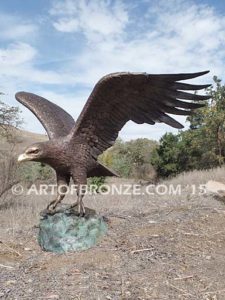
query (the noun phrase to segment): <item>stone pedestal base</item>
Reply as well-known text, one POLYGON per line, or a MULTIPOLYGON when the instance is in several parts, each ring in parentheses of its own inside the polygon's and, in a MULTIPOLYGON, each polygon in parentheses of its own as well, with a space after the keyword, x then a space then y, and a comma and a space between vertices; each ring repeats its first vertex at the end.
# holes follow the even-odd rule
POLYGON ((48 251, 59 253, 70 252, 85 250, 93 246, 97 243, 101 236, 105 234, 107 230, 107 225, 103 218, 97 215, 94 210, 86 208, 86 213, 85 217, 79 217, 77 211, 73 209, 69 209, 68 205, 62 205, 53 213, 49 212, 45 210, 41 212, 41 218, 40 220, 38 240, 39 244, 43 250, 48 251))

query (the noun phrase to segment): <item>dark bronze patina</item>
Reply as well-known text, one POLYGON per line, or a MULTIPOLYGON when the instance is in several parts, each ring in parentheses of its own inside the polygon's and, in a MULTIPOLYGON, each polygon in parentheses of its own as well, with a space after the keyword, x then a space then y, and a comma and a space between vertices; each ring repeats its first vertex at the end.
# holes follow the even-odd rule
MULTIPOLYGON (((196 73, 155 75, 143 73, 116 73, 110 74, 104 77, 97 83, 87 101, 76 123, 70 115, 57 105, 41 97, 31 93, 22 92, 16 93, 16 99, 32 111, 42 124, 46 130, 50 141, 34 144, 26 149, 24 153, 19 156, 18 161, 36 161, 45 163, 51 166, 56 172, 58 186, 63 185, 68 185, 71 177, 77 186, 87 184, 87 177, 98 176, 117 176, 114 172, 97 162, 97 158, 101 153, 114 144, 119 132, 128 121, 131 120, 139 124, 147 123, 153 125, 157 122, 162 122, 179 129, 183 128, 182 125, 167 114, 184 115, 190 115, 192 110, 204 106, 204 104, 184 101, 179 99, 195 101, 207 100, 211 96, 193 94, 185 91, 191 90, 195 91, 207 88, 211 85, 196 85, 183 83, 178 81, 190 79, 206 74, 208 71, 196 73)), ((62 192, 56 196, 58 197, 48 205, 48 209, 55 209, 65 196, 62 192)), ((84 214, 84 206, 82 201, 83 195, 78 188, 78 199, 74 206, 77 205, 80 213, 84 214)))

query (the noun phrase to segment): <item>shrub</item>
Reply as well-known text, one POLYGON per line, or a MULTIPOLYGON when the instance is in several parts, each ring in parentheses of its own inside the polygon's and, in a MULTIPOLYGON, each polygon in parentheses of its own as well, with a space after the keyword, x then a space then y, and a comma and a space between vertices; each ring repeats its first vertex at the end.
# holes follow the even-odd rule
POLYGON ((100 156, 99 160, 104 164, 110 168, 114 170, 122 177, 127 177, 125 178, 133 177, 142 179, 151 180, 155 177, 155 173, 151 165, 151 157, 153 150, 156 146, 157 142, 144 138, 133 140, 125 142, 120 139, 117 140, 114 146, 107 150, 100 156))
MULTIPOLYGON (((103 176, 99 177, 90 177, 88 180, 88 185, 89 187, 92 186, 92 190, 93 192, 97 192, 98 193, 100 188, 104 183, 105 185, 105 177, 103 176)), ((103 191, 105 191, 104 189, 103 191)))

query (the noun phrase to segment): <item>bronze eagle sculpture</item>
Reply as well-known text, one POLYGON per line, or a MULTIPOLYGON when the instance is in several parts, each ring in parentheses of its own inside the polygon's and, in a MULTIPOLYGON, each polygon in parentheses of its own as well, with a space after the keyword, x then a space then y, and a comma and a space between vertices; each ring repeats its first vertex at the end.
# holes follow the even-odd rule
MULTIPOLYGON (((190 115, 193 109, 199 108, 204 106, 202 100, 206 100, 211 97, 207 95, 198 95, 195 93, 185 92, 190 90, 195 92, 208 87, 211 85, 197 85, 184 83, 179 81, 196 78, 209 72, 208 70, 203 72, 178 74, 163 74, 155 75, 144 73, 132 73, 124 72, 114 73, 104 76, 95 86, 76 122, 70 115, 57 105, 41 97, 31 93, 23 92, 19 92, 15 94, 16 99, 34 113, 46 130, 49 138, 49 141, 34 144, 27 148, 24 153, 18 157, 18 161, 36 161, 50 165, 56 171, 57 185, 58 187, 62 186, 64 189, 60 189, 55 200, 51 201, 47 208, 53 210, 63 199, 65 195, 63 191, 69 183, 71 177, 77 186, 86 185, 88 177, 97 176, 112 176, 116 175, 115 173, 104 166, 97 161, 98 156, 114 144, 119 132, 129 120, 139 124, 147 123, 153 125, 157 122, 162 122, 178 129, 184 128, 181 124, 167 114, 182 115, 190 115), (192 102, 194 101, 200 101, 200 103, 192 102)), ((80 214, 84 214, 85 210, 82 199, 84 195, 78 187, 78 198, 72 207, 77 206, 80 214)))

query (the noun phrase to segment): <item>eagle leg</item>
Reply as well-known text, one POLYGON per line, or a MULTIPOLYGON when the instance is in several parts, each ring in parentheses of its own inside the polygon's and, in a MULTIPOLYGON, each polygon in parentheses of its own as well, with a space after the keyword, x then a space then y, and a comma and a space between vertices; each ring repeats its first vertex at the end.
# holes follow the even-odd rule
POLYGON ((81 217, 85 215, 85 208, 83 203, 83 199, 84 195, 80 194, 78 196, 78 200, 69 207, 72 208, 73 208, 77 206, 78 208, 78 213, 80 217, 81 215, 81 217))
POLYGON ((56 175, 57 177, 57 197, 48 204, 47 209, 48 210, 54 211, 59 203, 63 200, 66 194, 68 185, 69 185, 70 177, 70 176, 65 175, 61 175, 57 173, 56 175))
POLYGON ((85 214, 85 208, 83 202, 83 197, 84 197, 87 185, 87 176, 82 168, 81 169, 77 168, 76 167, 75 172, 72 172, 72 177, 74 182, 77 186, 77 200, 73 205, 72 203, 71 208, 78 207, 78 213, 80 217, 84 216, 85 214))
POLYGON ((60 194, 60 195, 58 194, 56 198, 57 199, 52 200, 49 204, 48 203, 47 210, 54 211, 59 203, 64 199, 65 195, 60 194))
POLYGON ((81 193, 78 197, 78 212, 80 216, 84 216, 85 214, 85 209, 84 205, 83 200, 84 195, 82 194, 81 193))

